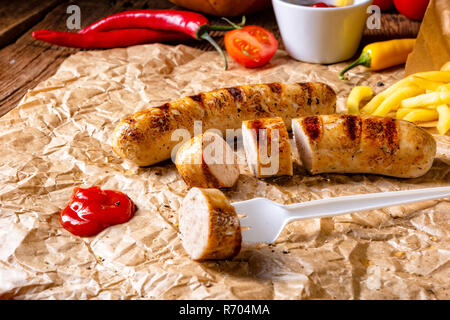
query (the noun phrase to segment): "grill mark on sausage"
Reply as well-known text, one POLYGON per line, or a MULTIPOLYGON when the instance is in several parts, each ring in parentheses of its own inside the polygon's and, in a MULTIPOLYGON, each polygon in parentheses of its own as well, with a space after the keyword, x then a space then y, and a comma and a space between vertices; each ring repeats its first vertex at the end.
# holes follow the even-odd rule
POLYGON ((127 127, 123 134, 124 137, 128 137, 127 138, 128 141, 137 143, 141 142, 145 140, 145 136, 144 135, 141 131, 134 127, 132 126, 128 126, 130 127, 127 127))
POLYGON ((360 117, 352 115, 347 115, 342 117, 344 121, 347 134, 350 138, 352 140, 360 139, 361 135, 361 124, 362 122, 360 117))
POLYGON ((390 153, 393 153, 399 149, 399 140, 397 126, 397 122, 395 119, 389 118, 385 118, 385 137, 387 141, 387 146, 389 149, 390 153))
POLYGON ((256 129, 266 128, 264 126, 264 123, 258 119, 251 121, 251 128, 256 129))
POLYGON ((309 117, 305 117, 302 121, 303 127, 304 127, 306 131, 306 135, 312 140, 318 140, 322 133, 322 122, 320 117, 316 116, 311 116, 309 117))
POLYGON ((243 90, 239 87, 230 87, 225 89, 231 94, 235 101, 237 101, 241 102, 243 99, 243 90))
POLYGON ((257 119, 251 122, 251 128, 255 130, 256 134, 256 142, 259 147, 260 137, 259 130, 262 129, 266 128, 265 127, 263 122, 257 119))
POLYGON ((214 96, 214 105, 216 105, 220 110, 224 109, 227 105, 228 104, 226 98, 223 93, 223 91, 216 96, 214 96))
POLYGON ((386 153, 391 154, 395 153, 399 148, 399 138, 398 133, 397 124, 395 120, 390 118, 366 118, 363 123, 364 128, 363 129, 367 139, 371 139, 379 146, 381 150, 386 153))
POLYGON ((152 119, 152 123, 155 124, 151 127, 157 129, 161 132, 165 132, 169 130, 170 130, 171 120, 170 107, 170 103, 166 103, 162 105, 157 107, 156 108, 162 111, 162 114, 161 114, 157 116, 152 119))
POLYGON ((136 123, 136 121, 133 117, 129 116, 125 118, 124 117, 123 122, 129 123, 127 124, 132 124, 136 123))
POLYGON ((276 83, 271 83, 267 84, 267 85, 273 93, 280 94, 281 94, 282 90, 282 87, 280 83, 274 82, 276 83))
POLYGON ((157 107, 158 108, 164 112, 168 112, 170 107, 170 104, 168 103, 166 103, 162 105, 157 107))
POLYGON ((383 132, 383 123, 378 119, 368 118, 364 120, 364 129, 366 137, 373 140, 377 140, 379 135, 383 132))
POLYGON ((203 98, 204 98, 204 94, 202 93, 199 94, 190 96, 188 97, 190 98, 204 107, 203 98))

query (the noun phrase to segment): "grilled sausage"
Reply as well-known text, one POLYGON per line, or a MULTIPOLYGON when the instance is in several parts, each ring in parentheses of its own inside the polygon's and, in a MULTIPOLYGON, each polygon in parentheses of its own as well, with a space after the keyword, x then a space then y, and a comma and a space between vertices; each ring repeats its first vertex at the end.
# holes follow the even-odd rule
POLYGON ((181 234, 182 244, 186 251, 193 260, 229 259, 237 255, 241 248, 242 237, 239 219, 234 208, 228 201, 224 194, 219 189, 211 189, 191 188, 183 200, 179 212, 179 226, 181 234))
POLYGON ((436 143, 432 136, 424 130, 410 122, 384 117, 344 115, 327 115, 323 116, 310 116, 292 120, 292 126, 295 142, 304 166, 309 171, 314 174, 328 172, 353 173, 370 173, 405 178, 414 178, 425 174, 431 168, 436 152, 436 143))
POLYGON ((238 179, 239 175, 239 169, 234 152, 224 139, 218 134, 207 131, 203 134, 198 135, 182 145, 177 152, 175 163, 179 173, 189 187, 210 188, 217 188, 232 187, 238 179))
POLYGON ((194 124, 196 120, 202 121, 202 132, 212 128, 218 129, 224 135, 226 129, 240 129, 242 121, 266 117, 281 116, 289 129, 293 118, 308 115, 335 113, 336 94, 330 87, 322 83, 295 83, 291 84, 275 83, 269 84, 245 85, 222 89, 183 98, 157 107, 153 107, 133 114, 123 119, 114 130, 112 141, 113 150, 120 156, 142 166, 150 165, 170 158, 172 148, 178 144, 178 140, 172 138, 172 134, 176 129, 185 128, 192 137, 194 124))
POLYGON ((243 144, 249 168, 253 175, 259 178, 264 177, 287 175, 293 175, 293 169, 289 136, 285 125, 281 117, 265 118, 245 121, 242 124, 242 130, 243 144))

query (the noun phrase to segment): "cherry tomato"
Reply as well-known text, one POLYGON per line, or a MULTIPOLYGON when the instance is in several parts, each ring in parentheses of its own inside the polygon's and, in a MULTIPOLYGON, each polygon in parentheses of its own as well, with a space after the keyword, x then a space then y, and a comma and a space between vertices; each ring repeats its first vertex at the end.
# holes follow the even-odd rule
POLYGON ((278 43, 272 33, 262 27, 252 25, 246 26, 240 29, 235 29, 226 33, 224 40, 226 49, 229 55, 238 63, 248 68, 253 68, 260 67, 268 63, 275 53, 278 47, 278 43))
POLYGON ((389 10, 393 8, 393 0, 373 0, 373 5, 376 5, 380 7, 381 11, 385 11, 389 10))
POLYGON ((334 5, 330 5, 323 2, 318 2, 320 3, 316 3, 309 6, 313 7, 335 7, 334 5))
POLYGON ((422 20, 424 16, 427 7, 429 3, 429 0, 394 0, 394 3, 396 8, 400 13, 409 18, 415 20, 422 20))

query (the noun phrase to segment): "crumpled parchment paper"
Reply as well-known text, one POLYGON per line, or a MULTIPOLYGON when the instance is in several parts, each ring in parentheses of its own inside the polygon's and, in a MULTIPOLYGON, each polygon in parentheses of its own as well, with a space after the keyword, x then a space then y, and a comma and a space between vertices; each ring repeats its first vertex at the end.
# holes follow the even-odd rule
MULTIPOLYGON (((154 44, 113 50, 80 52, 68 58, 53 76, 28 92, 18 107, 0 119, 0 298, 7 299, 449 299, 449 259, 450 204, 448 200, 431 201, 331 218, 310 220, 289 224, 275 244, 246 247, 231 261, 197 263, 190 260, 184 251, 177 233, 177 210, 187 188, 170 161, 142 169, 116 156, 110 145, 111 134, 118 121, 127 114, 183 96, 222 87, 246 83, 320 81, 330 84, 338 94, 338 110, 343 111, 346 97, 353 85, 371 85, 377 92, 404 76, 402 68, 372 74, 359 68, 349 73, 350 82, 341 82, 337 75, 343 64, 331 66, 311 65, 290 59, 285 52, 279 51, 268 66, 258 70, 246 69, 230 61, 231 69, 225 72, 217 52, 205 52, 189 47, 154 44), (83 238, 72 235, 59 225, 59 212, 67 203, 74 187, 88 187, 93 185, 125 192, 138 206, 137 214, 127 223, 109 228, 94 237, 83 238)), ((232 202, 263 196, 282 203, 291 203, 338 196, 449 185, 450 137, 434 135, 438 142, 438 157, 429 173, 418 179, 399 179, 370 175, 326 174, 311 176, 301 167, 295 148, 295 176, 260 180, 252 177, 245 165, 241 165, 241 175, 235 188, 224 191, 232 202)), ((238 156, 243 159, 244 153, 239 149, 238 156)))

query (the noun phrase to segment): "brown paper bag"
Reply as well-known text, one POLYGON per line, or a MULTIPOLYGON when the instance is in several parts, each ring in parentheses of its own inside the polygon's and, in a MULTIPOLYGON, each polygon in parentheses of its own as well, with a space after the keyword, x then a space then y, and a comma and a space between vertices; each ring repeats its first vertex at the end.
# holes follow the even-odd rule
POLYGON ((450 61, 450 1, 446 0, 431 0, 422 23, 414 50, 409 56, 406 65, 405 71, 406 75, 418 72, 426 71, 439 70, 446 62, 450 61))

